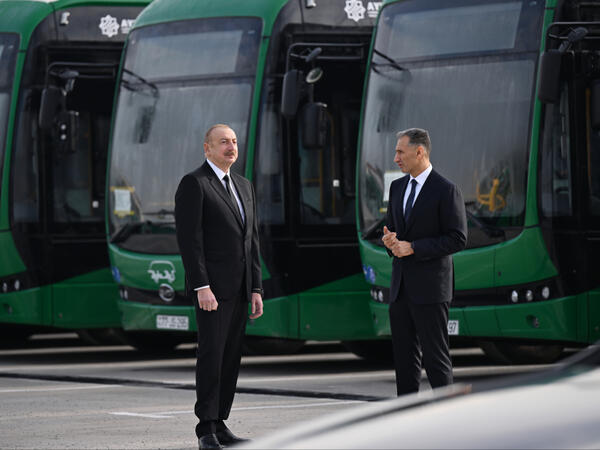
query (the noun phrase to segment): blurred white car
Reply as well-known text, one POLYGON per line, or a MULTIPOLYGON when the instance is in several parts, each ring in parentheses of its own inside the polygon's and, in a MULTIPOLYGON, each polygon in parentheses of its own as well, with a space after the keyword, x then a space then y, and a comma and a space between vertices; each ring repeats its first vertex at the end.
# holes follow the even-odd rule
POLYGON ((321 449, 448 448, 462 449, 471 448, 511 448, 515 449, 544 448, 600 448, 600 346, 596 344, 568 359, 561 365, 542 372, 504 381, 502 386, 490 386, 472 393, 469 385, 459 384, 436 390, 360 406, 347 411, 295 426, 264 438, 256 440, 242 448, 279 449, 321 449))

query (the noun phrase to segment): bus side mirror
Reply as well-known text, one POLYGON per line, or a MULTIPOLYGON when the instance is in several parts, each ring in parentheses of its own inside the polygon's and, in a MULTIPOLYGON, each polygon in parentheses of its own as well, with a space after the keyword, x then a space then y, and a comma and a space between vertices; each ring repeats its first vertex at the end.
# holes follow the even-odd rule
POLYGON ((538 89, 538 96, 539 100, 545 103, 557 103, 560 98, 560 75, 563 52, 557 49, 546 50, 542 55, 540 67, 540 77, 538 89))
POLYGON ((42 90, 38 120, 39 127, 44 131, 49 131, 52 127, 64 101, 64 95, 62 89, 56 86, 48 86, 42 90))
POLYGON ((325 103, 307 103, 302 110, 302 144, 305 149, 316 149, 325 147, 327 140, 328 119, 327 114, 327 106, 325 103))
POLYGON ((285 74, 283 80, 281 102, 281 114, 287 119, 291 119, 296 115, 298 108, 303 78, 300 70, 292 69, 285 74))

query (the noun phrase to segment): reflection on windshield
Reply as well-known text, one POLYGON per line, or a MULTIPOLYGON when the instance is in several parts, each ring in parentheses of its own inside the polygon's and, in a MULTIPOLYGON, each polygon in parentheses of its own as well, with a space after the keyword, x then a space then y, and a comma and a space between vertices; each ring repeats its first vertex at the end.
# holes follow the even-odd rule
POLYGON ((415 2, 402 2, 387 8, 389 17, 380 19, 387 26, 379 27, 367 89, 362 136, 359 187, 361 235, 376 242, 378 225, 387 210, 387 197, 391 181, 404 175, 393 162, 397 131, 413 127, 429 129, 432 140, 431 162, 434 168, 459 186, 465 200, 470 225, 490 237, 502 236, 501 227, 522 227, 524 217, 529 138, 529 121, 533 94, 537 35, 530 37, 530 41, 518 40, 516 26, 531 26, 536 9, 521 11, 521 2, 467 6, 448 10, 446 3, 434 0, 424 0, 418 4, 440 5, 440 10, 430 9, 423 13, 414 12, 415 2), (394 26, 410 22, 413 14, 421 21, 437 20, 440 11, 455 23, 443 25, 453 29, 464 25, 460 35, 428 36, 417 47, 403 53, 395 47, 396 37, 407 31, 394 26), (468 38, 475 41, 485 33, 480 25, 467 26, 461 21, 466 17, 486 13, 489 8, 503 10, 506 23, 510 23, 510 32, 499 38, 490 32, 483 42, 468 42, 468 38), (400 7, 413 8, 399 20, 400 7), (451 54, 453 58, 432 59, 431 55, 451 54), (508 52, 512 49, 532 48, 530 52, 508 52), (497 49, 507 50, 503 55, 498 54, 497 49))
MULTIPOLYGON (((183 175, 194 170, 204 162, 203 140, 206 130, 215 123, 228 123, 236 132, 239 144, 239 157, 232 170, 243 174, 248 123, 260 33, 260 21, 253 19, 226 19, 220 20, 195 20, 157 25, 134 31, 128 46, 115 115, 109 180, 111 193, 110 197, 109 222, 113 241, 133 251, 149 252, 149 242, 138 235, 174 233, 173 226, 160 227, 171 223, 176 188, 183 175)), ((174 237, 161 247, 161 253, 177 253, 174 237)))
MULTIPOLYGON (((174 197, 178 182, 184 174, 193 170, 202 164, 204 160, 202 145, 205 131, 211 124, 222 121, 225 117, 237 133, 239 142, 246 142, 247 110, 231 110, 237 103, 249 105, 252 87, 249 83, 224 84, 178 87, 160 87, 156 98, 141 91, 121 90, 115 125, 110 180, 113 205, 113 220, 115 224, 146 220, 144 215, 161 210, 170 211, 174 210, 174 197)), ((237 172, 243 168, 239 161, 233 167, 237 172)))

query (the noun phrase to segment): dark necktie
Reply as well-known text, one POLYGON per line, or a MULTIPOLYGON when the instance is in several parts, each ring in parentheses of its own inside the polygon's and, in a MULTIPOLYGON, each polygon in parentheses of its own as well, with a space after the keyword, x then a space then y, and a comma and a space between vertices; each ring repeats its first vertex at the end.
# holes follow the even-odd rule
POLYGON ((225 181, 225 186, 228 193, 231 201, 235 209, 239 214, 240 220, 241 218, 243 223, 243 220, 239 206, 237 201, 230 186, 230 179, 228 175, 226 174, 223 178, 224 183, 225 181))
POLYGON ((412 180, 411 181, 411 187, 405 208, 404 215, 405 221, 408 221, 411 211, 412 211, 415 195, 417 181, 414 179, 412 180))

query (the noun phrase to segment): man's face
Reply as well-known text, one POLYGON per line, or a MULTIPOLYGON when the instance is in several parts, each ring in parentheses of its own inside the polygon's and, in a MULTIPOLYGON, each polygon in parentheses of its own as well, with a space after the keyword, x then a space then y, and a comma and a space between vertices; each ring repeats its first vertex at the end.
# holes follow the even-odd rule
POLYGON ((223 171, 227 172, 231 166, 237 159, 238 155, 237 138, 235 132, 229 128, 223 127, 217 127, 210 134, 208 143, 204 143, 204 148, 206 157, 223 171))
POLYGON ((419 155, 425 150, 421 146, 411 145, 408 136, 402 136, 397 142, 394 161, 404 173, 409 173, 418 166, 420 159, 419 155))

